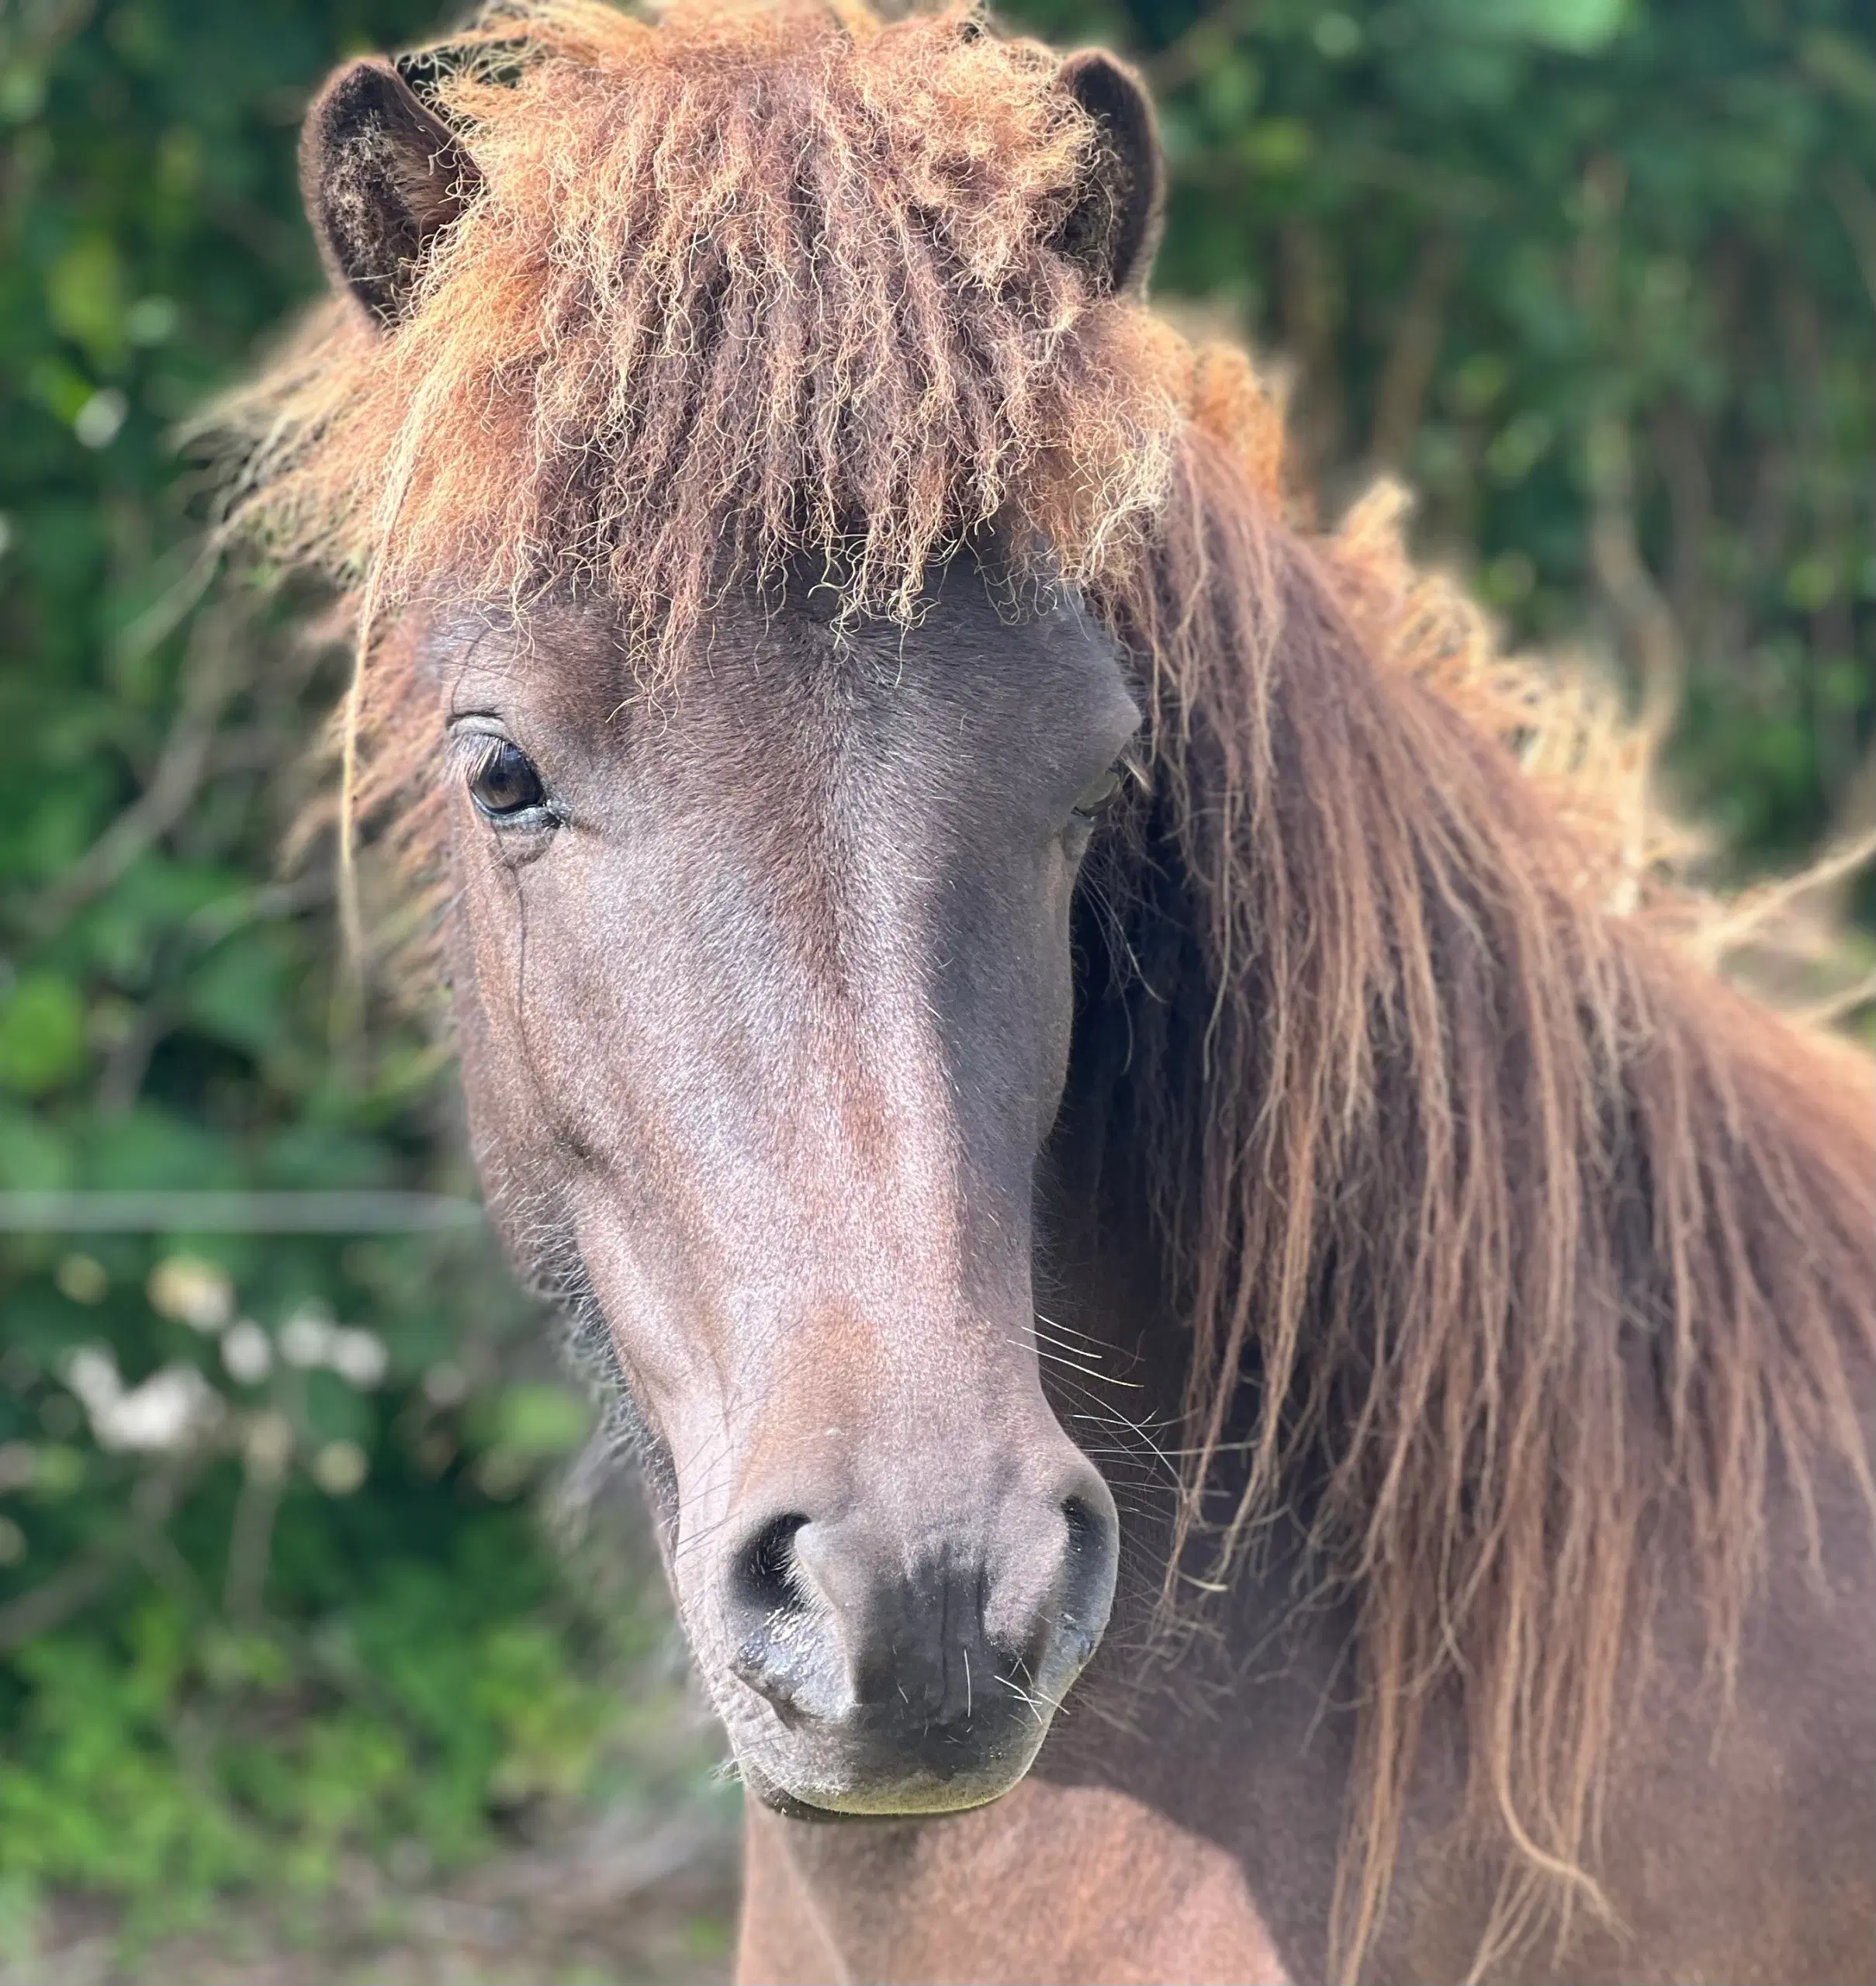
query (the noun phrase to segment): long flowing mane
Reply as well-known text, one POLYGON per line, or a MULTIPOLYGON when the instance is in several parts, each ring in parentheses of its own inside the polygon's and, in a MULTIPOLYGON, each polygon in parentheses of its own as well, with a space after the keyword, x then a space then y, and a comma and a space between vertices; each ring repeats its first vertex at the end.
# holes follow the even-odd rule
POLYGON ((427 57, 423 86, 475 155, 481 189, 428 261, 412 313, 389 337, 334 301, 218 417, 234 461, 232 524, 349 587, 358 615, 360 804, 419 870, 434 860, 428 711, 390 628, 427 598, 514 600, 567 585, 607 598, 646 673, 677 669, 719 591, 820 555, 849 614, 912 617, 930 564, 993 518, 1084 590, 1134 658, 1151 700, 1154 772, 1129 937, 1140 964, 1125 1105, 1156 1151, 1162 1223, 1191 1327, 1189 1466, 1180 1542, 1234 1560, 1300 1473, 1310 1476, 1315 1547, 1356 1603, 1362 1735, 1338 1912, 1341 1961, 1352 1972, 1382 1908, 1427 1704, 1446 1687, 1463 1700, 1470 1815, 1514 1850, 1494 1936, 1518 1936, 1549 1905, 1588 1900, 1619 1664, 1640 1631, 1649 1540, 1684 1536, 1722 1676, 1764 1563, 1770 1493, 1812 1501, 1826 1471, 1873 1495, 1855 1397, 1871 1350, 1876 1217, 1870 1081, 1861 1062, 1746 1002, 1687 958, 1691 898, 1667 880, 1646 803, 1646 753, 1577 682, 1507 660, 1458 592, 1407 563, 1395 494, 1379 490, 1330 536, 1308 531, 1283 484, 1281 414, 1241 355, 1192 349, 1130 297, 1102 295, 1051 245, 1095 152, 1092 124, 1054 84, 1055 57, 956 9, 883 25, 858 5, 680 4, 649 26, 586 0, 498 7, 427 57), (1249 1455, 1217 1509, 1224 1451, 1249 1455))
POLYGON ((1150 890, 1128 934, 1154 997, 1129 1003, 1131 1112, 1152 1141, 1192 1332, 1189 1529, 1236 1419, 1250 1458, 1217 1529, 1218 1572, 1303 1481, 1315 1545, 1357 1601, 1360 1777, 1337 1915, 1351 1971, 1381 1909, 1424 1714, 1445 1684, 1462 1687, 1472 1812, 1515 1849, 1480 1967, 1521 1941, 1554 1906, 1601 1905, 1591 1866, 1621 1665, 1639 1651, 1650 1539, 1684 1539, 1705 1607, 1711 1666, 1725 1680, 1766 1560, 1767 1493, 1794 1494, 1819 1555, 1813 1469, 1823 1461, 1872 1498, 1856 1382, 1867 1378, 1876 1268, 1876 1117, 1864 1061, 1748 1002, 1685 956, 1702 909, 1636 860, 1644 754, 1556 683, 1501 660, 1462 596, 1406 565, 1384 488, 1326 541, 1300 539, 1211 431, 1189 433, 1155 549, 1110 603, 1115 623, 1156 669, 1163 794, 1148 827, 1150 890))

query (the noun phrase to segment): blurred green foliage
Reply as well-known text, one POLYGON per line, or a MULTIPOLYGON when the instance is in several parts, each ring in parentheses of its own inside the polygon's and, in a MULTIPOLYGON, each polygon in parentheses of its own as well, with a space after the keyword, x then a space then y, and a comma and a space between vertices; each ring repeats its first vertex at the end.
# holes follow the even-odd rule
POLYGON ((1460 562, 1519 637, 1589 645, 1682 711, 1670 762, 1684 799, 1746 858, 1790 860, 1837 828, 1875 817, 1876 552, 1869 455, 1876 409, 1876 214, 1868 137, 1876 108, 1876 22, 1852 0, 1026 0, 1023 14, 1063 40, 1107 40, 1134 54, 1156 90, 1174 178, 1160 293, 1212 299, 1225 322, 1293 366, 1300 466, 1333 510, 1379 465, 1402 472, 1421 494, 1421 544, 1460 562))
MULTIPOLYGON (((1300 467, 1332 507, 1383 465, 1422 490, 1424 541, 1464 563, 1519 635, 1588 644, 1682 707, 1674 766, 1745 860, 1785 856, 1869 809, 1872 796, 1871 431, 1876 217, 1866 145, 1876 85, 1869 20, 1843 0, 1023 0, 1019 19, 1067 44, 1105 40, 1142 64, 1161 102, 1174 186, 1159 289, 1293 365, 1300 467)), ((196 490, 164 436, 317 281, 293 185, 294 130, 312 85, 344 53, 417 39, 435 22, 433 0, 3 0, 0 32, 0 727, 20 746, 0 819, 0 1187, 468 1187, 438 1052, 414 1029, 375 1015, 369 1056, 338 1033, 327 865, 276 866, 307 746, 337 687, 334 659, 286 638, 296 603, 237 598, 199 562, 196 490)), ((473 1233, 369 1237, 9 1236, 0 1268, 0 1937, 26 1938, 40 1896, 62 1885, 114 1893, 140 1924, 200 1915, 221 1887, 260 1881, 313 1896, 351 1856, 444 1867, 478 1852, 518 1814, 602 1781, 632 1713, 615 1681, 653 1630, 566 1572, 528 1515, 532 1489, 582 1431, 580 1403, 524 1353, 538 1327, 473 1233)))
MULTIPOLYGON (((199 1919, 230 1886, 312 1903, 356 1860, 442 1874, 651 1755, 632 1735, 649 1704, 669 1721, 670 1685, 641 1686, 664 1615, 564 1566, 532 1515, 533 1493, 587 1430, 583 1397, 554 1382, 538 1320, 475 1230, 405 1236, 8 1235, 0 1269, 0 1946, 28 1945, 46 1896, 74 1887, 119 1898, 133 1936, 199 1919)), ((337 687, 334 659, 288 636, 296 604, 243 598, 199 563, 199 497, 164 436, 318 281, 295 189, 295 131, 311 86, 345 52, 419 38, 436 19, 432 2, 11 0, 0 9, 0 728, 20 746, 15 802, 0 811, 0 1188, 409 1188, 470 1192, 438 1052, 418 1031, 377 1015, 369 1055, 338 1033, 327 862, 283 877, 278 858, 309 748, 337 687)))

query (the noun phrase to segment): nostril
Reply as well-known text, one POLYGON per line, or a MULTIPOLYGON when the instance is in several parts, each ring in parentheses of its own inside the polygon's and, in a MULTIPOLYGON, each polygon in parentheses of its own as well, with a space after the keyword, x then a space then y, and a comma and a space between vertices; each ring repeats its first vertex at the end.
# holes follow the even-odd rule
POLYGON ((732 1592, 741 1612, 767 1618, 775 1614, 799 1611, 803 1600, 796 1582, 795 1538, 809 1521, 805 1515, 791 1512, 772 1519, 749 1540, 733 1563, 731 1573, 732 1592))
POLYGON ((809 1521, 801 1513, 788 1513, 768 1521, 732 1555, 726 1580, 727 1622, 733 1647, 729 1666, 735 1674, 770 1702, 787 1722, 801 1712, 801 1692, 808 1683, 800 1631, 808 1604, 796 1552, 796 1538, 809 1521))
POLYGON ((1060 1650, 1077 1667, 1091 1655, 1103 1631, 1112 1600, 1118 1543, 1114 1522, 1109 1513, 1083 1495, 1072 1494, 1063 1499, 1061 1507, 1067 1531, 1062 1594, 1060 1650))

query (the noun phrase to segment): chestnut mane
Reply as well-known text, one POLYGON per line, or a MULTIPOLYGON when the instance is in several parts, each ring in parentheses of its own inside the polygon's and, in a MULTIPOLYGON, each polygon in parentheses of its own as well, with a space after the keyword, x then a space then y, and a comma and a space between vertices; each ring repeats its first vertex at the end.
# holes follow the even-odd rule
POLYGON ((1578 683, 1502 657, 1478 613, 1402 552, 1397 496, 1379 490, 1331 536, 1305 530, 1282 487, 1281 415, 1241 355, 1192 349, 1130 296, 1104 294, 1055 244, 1098 149, 1094 123, 1056 85, 1057 58, 957 9, 883 25, 854 0, 682 0, 649 26, 587 0, 516 0, 431 52, 423 87, 474 156, 481 184, 428 258, 410 313, 389 337, 335 299, 217 417, 230 442, 234 527, 351 590, 359 652, 358 802, 422 869, 436 854, 426 780, 432 720, 389 628, 427 598, 515 601, 567 586, 607 598, 648 674, 678 669, 721 592, 820 558, 848 615, 912 618, 933 563, 992 519, 1084 592, 1134 658, 1152 702, 1151 868, 1134 915, 1144 978, 1128 1106, 1158 1154, 1165 1227, 1192 1330, 1182 1548, 1233 1560, 1307 1470, 1316 1546, 1356 1603, 1362 1726, 1338 1927, 1352 1971, 1381 1910, 1428 1698, 1450 1686, 1464 1701, 1470 1813, 1514 1849, 1494 1936, 1597 1891, 1590 1874, 1618 1671, 1640 1628, 1646 1540, 1677 1526, 1698 1573, 1715 1669, 1725 1673, 1764 1559, 1768 1493, 1810 1499, 1826 1467, 1872 1492, 1852 1383, 1869 1351, 1876 1217, 1868 1078, 1859 1060, 1746 1002, 1687 957, 1693 899, 1668 881, 1646 796, 1646 749, 1578 683))

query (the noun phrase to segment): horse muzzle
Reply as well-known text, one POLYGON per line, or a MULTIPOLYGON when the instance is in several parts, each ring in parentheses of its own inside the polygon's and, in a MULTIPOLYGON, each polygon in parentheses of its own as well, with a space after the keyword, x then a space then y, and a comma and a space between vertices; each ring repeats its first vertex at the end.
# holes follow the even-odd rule
POLYGON ((1112 1496, 1093 1467, 1064 1441, 1072 1458, 1038 1491, 1009 1495, 987 1517, 909 1530, 858 1507, 818 1517, 796 1507, 749 1527, 722 1569, 722 1640, 742 1701, 725 1710, 746 1781, 768 1803, 797 1812, 883 1815, 944 1812, 984 1804, 1016 1784, 1036 1756, 1056 1708, 1095 1649, 1113 1602, 1118 1524, 1112 1496))

